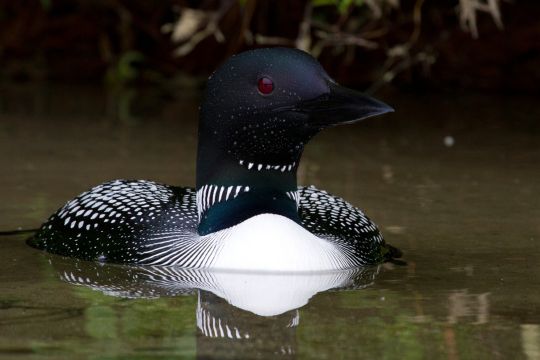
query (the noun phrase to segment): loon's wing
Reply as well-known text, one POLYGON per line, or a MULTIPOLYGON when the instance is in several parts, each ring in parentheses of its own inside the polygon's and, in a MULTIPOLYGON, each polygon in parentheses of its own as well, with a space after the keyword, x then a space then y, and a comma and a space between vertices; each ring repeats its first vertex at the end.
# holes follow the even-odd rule
POLYGON ((99 185, 68 202, 45 222, 38 232, 28 243, 32 246, 56 254, 87 260, 118 263, 151 263, 154 258, 164 261, 167 254, 178 255, 182 252, 173 250, 185 247, 195 238, 198 219, 194 189, 173 187, 147 181, 116 180, 99 185))
POLYGON ((376 264, 389 259, 389 252, 394 248, 386 244, 376 225, 360 210, 342 199, 311 186, 298 188, 298 204, 302 225, 311 232, 336 244, 346 253, 351 255, 350 259, 357 265, 376 264))

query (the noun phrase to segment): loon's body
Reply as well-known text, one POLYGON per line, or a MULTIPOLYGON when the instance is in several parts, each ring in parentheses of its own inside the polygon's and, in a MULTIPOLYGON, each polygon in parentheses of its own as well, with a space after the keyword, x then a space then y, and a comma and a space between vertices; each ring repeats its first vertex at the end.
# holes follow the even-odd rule
POLYGON ((385 104, 337 85, 311 56, 297 50, 277 48, 250 51, 233 57, 210 78, 200 117, 197 165, 197 185, 195 189, 169 186, 147 181, 118 180, 100 185, 72 200, 50 217, 30 242, 32 246, 58 254, 88 260, 117 263, 167 265, 195 268, 277 271, 318 271, 342 269, 385 261, 394 249, 385 244, 376 226, 358 209, 341 199, 311 187, 297 187, 296 174, 304 144, 324 127, 351 122, 392 110, 385 104))
MULTIPOLYGON (((295 195, 302 223, 298 224, 285 216, 273 214, 259 214, 231 227, 206 235, 198 235, 198 218, 197 196, 194 189, 173 187, 146 181, 133 181, 117 180, 96 187, 69 202, 45 223, 37 236, 40 247, 54 253, 90 260, 119 263, 172 265, 186 267, 248 270, 258 268, 270 271, 301 271, 338 269, 379 262, 384 258, 380 248, 385 245, 375 225, 359 210, 342 200, 314 187, 300 187, 295 195)), ((234 189, 223 189, 222 199, 229 193, 230 202, 243 193, 234 189)), ((222 189, 217 189, 218 197, 222 189)))

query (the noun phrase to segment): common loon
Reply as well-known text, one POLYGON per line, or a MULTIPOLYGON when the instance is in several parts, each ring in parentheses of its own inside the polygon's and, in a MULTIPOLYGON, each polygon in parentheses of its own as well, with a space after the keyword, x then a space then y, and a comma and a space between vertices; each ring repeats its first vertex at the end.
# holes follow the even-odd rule
POLYGON ((393 111, 388 105, 337 84, 314 58, 300 50, 285 48, 264 48, 241 53, 232 57, 209 77, 199 119, 196 188, 170 186, 148 181, 117 180, 97 186, 67 203, 47 220, 29 242, 31 246, 56 254, 87 260, 127 264, 172 265, 179 267, 266 271, 319 271, 343 269, 379 263, 395 255, 398 250, 385 243, 375 224, 359 210, 342 199, 315 188, 297 186, 297 170, 305 144, 322 129, 341 124, 348 124, 373 116, 393 111))

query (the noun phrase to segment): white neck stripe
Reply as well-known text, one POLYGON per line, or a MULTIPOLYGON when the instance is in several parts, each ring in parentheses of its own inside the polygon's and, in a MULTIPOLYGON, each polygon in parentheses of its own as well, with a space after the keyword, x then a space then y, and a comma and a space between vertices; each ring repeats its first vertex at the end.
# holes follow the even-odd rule
MULTIPOLYGON (((217 203, 234 199, 239 195, 250 191, 250 187, 238 185, 238 186, 205 185, 199 189, 196 194, 196 201, 199 219, 200 220, 204 212, 217 203), (234 189, 234 195, 232 194, 234 189)), ((299 205, 299 196, 298 191, 287 191, 285 195, 296 202, 297 208, 299 205)))
POLYGON ((235 198, 242 193, 249 192, 250 190, 249 186, 236 186, 234 195, 232 195, 232 191, 235 186, 205 185, 199 189, 196 194, 196 200, 199 218, 200 219, 203 213, 215 204, 220 202, 229 200, 235 198))

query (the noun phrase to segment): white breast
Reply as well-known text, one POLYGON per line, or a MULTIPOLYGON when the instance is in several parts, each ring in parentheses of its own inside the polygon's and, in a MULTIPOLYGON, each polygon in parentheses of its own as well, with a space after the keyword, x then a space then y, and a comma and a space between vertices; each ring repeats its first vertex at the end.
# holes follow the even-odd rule
POLYGON ((283 216, 271 214, 262 214, 253 217, 233 227, 205 236, 213 237, 220 243, 214 257, 209 267, 217 269, 285 272, 312 271, 322 271, 342 269, 350 267, 346 257, 337 246, 326 240, 314 235, 293 221, 283 216))

